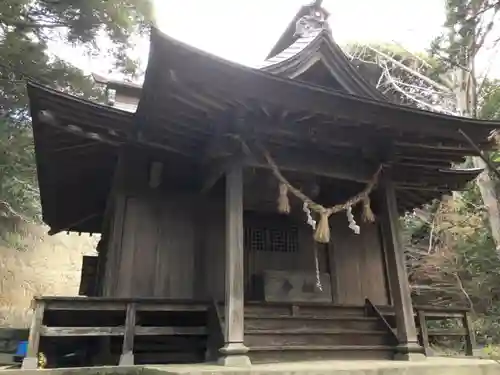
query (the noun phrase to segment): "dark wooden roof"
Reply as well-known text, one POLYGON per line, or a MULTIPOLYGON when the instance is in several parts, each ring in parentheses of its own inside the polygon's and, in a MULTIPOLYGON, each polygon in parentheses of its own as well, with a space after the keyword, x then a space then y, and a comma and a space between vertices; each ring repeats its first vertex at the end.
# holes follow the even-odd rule
POLYGON ((260 140, 284 170, 314 174, 363 182, 368 179, 381 162, 391 162, 395 171, 399 207, 401 211, 415 207, 452 190, 459 189, 478 174, 479 170, 452 170, 449 165, 475 153, 457 131, 461 129, 483 148, 491 146, 487 139, 491 130, 499 127, 498 123, 441 115, 333 90, 231 63, 181 43, 153 29, 151 39, 150 57, 137 113, 133 114, 89 102, 31 83, 28 87, 32 116, 44 220, 56 231, 61 229, 85 232, 99 232, 116 160, 118 145, 132 142, 151 148, 173 152, 201 163, 212 157, 211 150, 226 147, 223 141, 227 135, 260 140))
POLYGON ((127 136, 134 124, 132 114, 103 106, 49 89, 30 82, 28 88, 36 154, 37 170, 44 221, 50 226, 53 232, 64 230, 100 233, 103 215, 116 161, 116 145, 127 136), (110 142, 103 142, 100 134, 104 134, 110 142))
MULTIPOLYGON (((150 58, 136 119, 144 125, 143 130, 145 138, 153 128, 157 139, 160 132, 171 141, 190 142, 193 155, 202 158, 207 145, 206 137, 223 132, 246 132, 261 138, 279 154, 296 155, 303 152, 315 167, 335 160, 354 171, 366 168, 367 173, 360 175, 360 179, 379 163, 382 153, 390 149, 402 192, 400 197, 407 196, 408 208, 425 202, 445 192, 458 188, 478 174, 477 170, 458 171, 449 169, 450 164, 463 161, 464 156, 475 154, 458 130, 466 131, 481 147, 489 147, 488 136, 498 123, 437 114, 331 90, 238 65, 200 51, 153 30, 150 58), (245 125, 238 125, 236 118, 245 118, 245 125), (229 113, 234 117, 227 121, 229 113)), ((182 152, 190 152, 185 146, 182 152)))
POLYGON ((231 111, 254 116, 260 116, 273 122, 265 128, 278 132, 291 131, 302 137, 313 127, 316 131, 317 142, 325 141, 359 146, 363 139, 386 137, 394 143, 397 153, 404 157, 417 157, 410 151, 427 150, 419 156, 425 160, 434 155, 443 163, 461 161, 463 156, 474 153, 458 130, 463 129, 475 142, 484 147, 491 146, 487 138, 499 123, 440 114, 347 94, 306 83, 288 79, 226 61, 177 41, 153 28, 150 58, 138 111, 138 119, 148 120, 147 129, 188 128, 181 136, 212 132, 214 123, 231 111))

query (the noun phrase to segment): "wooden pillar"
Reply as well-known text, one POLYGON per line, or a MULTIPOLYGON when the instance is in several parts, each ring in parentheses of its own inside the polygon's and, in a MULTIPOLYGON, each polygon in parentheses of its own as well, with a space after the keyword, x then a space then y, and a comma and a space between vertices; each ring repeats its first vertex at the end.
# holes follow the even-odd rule
POLYGON ((124 338, 123 342, 122 351, 119 362, 119 366, 134 366, 134 355, 133 351, 135 330, 136 322, 136 303, 128 303, 127 306, 125 323, 124 338))
POLYGON ((34 302, 35 304, 34 311, 30 328, 27 351, 26 356, 23 360, 22 365, 22 370, 32 370, 38 368, 38 357, 40 338, 40 333, 42 326, 45 307, 45 301, 35 300, 34 302))
POLYGON ((394 184, 392 180, 392 174, 390 168, 386 167, 383 172, 381 184, 383 204, 381 211, 382 225, 382 231, 384 239, 384 246, 387 258, 389 275, 389 282, 391 287, 392 297, 396 320, 398 344, 397 351, 394 359, 409 360, 413 360, 424 359, 422 347, 419 345, 412 302, 406 269, 404 252, 401 235, 401 231, 394 184))
POLYGON ((419 324, 421 340, 422 346, 423 346, 425 355, 428 356, 430 353, 430 346, 428 333, 427 322, 426 318, 425 311, 421 310, 417 310, 417 317, 419 321, 419 324))
POLYGON ((225 285, 225 326, 224 336, 225 346, 219 350, 223 355, 219 363, 227 366, 247 366, 251 364, 247 355, 248 349, 244 344, 244 264, 243 241, 243 177, 242 164, 238 162, 230 165, 226 174, 226 214, 225 285))
POLYGON ((474 350, 476 347, 476 341, 475 334, 472 323, 472 320, 469 312, 464 312, 464 317, 463 321, 464 327, 465 328, 467 332, 467 336, 465 337, 466 349, 466 355, 469 356, 474 356, 474 350))

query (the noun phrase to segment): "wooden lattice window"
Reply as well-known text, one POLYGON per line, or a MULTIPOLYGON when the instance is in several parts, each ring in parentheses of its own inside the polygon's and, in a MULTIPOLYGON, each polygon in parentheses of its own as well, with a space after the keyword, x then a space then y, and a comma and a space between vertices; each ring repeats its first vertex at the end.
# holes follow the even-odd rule
POLYGON ((280 252, 289 253, 298 251, 298 228, 288 220, 284 220, 281 215, 265 215, 265 217, 256 218, 253 214, 245 220, 245 231, 244 236, 245 248, 249 251, 257 251, 280 252))

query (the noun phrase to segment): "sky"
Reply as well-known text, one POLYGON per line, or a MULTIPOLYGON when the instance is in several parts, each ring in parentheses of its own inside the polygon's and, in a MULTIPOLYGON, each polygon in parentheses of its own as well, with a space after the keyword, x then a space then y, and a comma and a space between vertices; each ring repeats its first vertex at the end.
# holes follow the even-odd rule
MULTIPOLYGON (((158 25, 162 31, 189 44, 228 59, 247 65, 255 64, 262 61, 292 19, 299 8, 311 1, 305 0, 155 0, 156 12, 158 25)), ((439 32, 444 20, 444 5, 442 0, 324 0, 323 5, 331 14, 329 21, 335 40, 341 44, 350 41, 390 41, 395 38, 409 49, 423 50, 439 32)))
MULTIPOLYGON (((311 0, 154 0, 157 25, 164 33, 198 48, 227 59, 246 65, 255 65, 262 61, 290 22, 299 8, 311 0)), ((334 39, 341 45, 354 41, 363 42, 396 42, 415 52, 425 50, 436 36, 440 34, 445 17, 443 0, 324 0, 323 5, 331 14, 329 20, 334 39)), ((110 64, 103 58, 83 57, 70 48, 57 48, 56 54, 74 64, 88 73, 93 72, 113 77, 110 64)), ((144 57, 144 63, 148 54, 148 41, 137 42, 133 55, 144 57)), ((478 60, 478 70, 485 70, 491 57, 491 52, 478 60)), ((500 77, 500 60, 496 59, 491 74, 500 77)))

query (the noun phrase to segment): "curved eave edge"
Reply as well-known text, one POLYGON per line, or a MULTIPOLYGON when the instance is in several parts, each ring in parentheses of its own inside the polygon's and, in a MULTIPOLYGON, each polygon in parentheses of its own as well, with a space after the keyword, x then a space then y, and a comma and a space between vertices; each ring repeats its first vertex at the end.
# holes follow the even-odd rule
POLYGON ((130 118, 133 118, 133 113, 119 109, 103 104, 97 103, 93 101, 62 92, 47 86, 37 83, 33 81, 27 81, 27 89, 28 95, 30 102, 36 97, 40 97, 49 100, 52 98, 57 98, 70 101, 79 104, 88 108, 92 108, 101 111, 103 111, 130 118))
POLYGON ((347 58, 345 54, 335 41, 328 30, 319 30, 314 35, 297 39, 292 45, 277 55, 257 66, 261 70, 273 74, 281 75, 289 78, 301 71, 303 67, 316 62, 319 58, 327 68, 335 79, 352 95, 362 97, 366 97, 381 101, 388 101, 389 99, 369 83, 347 58), (345 79, 339 80, 338 75, 342 75, 345 79), (325 52, 321 51, 326 48, 325 52))
MULTIPOLYGON (((406 114, 416 116, 419 121, 425 121, 431 119, 443 121, 440 126, 451 126, 455 128, 462 126, 475 127, 483 131, 490 131, 500 128, 500 123, 487 120, 470 119, 462 117, 430 112, 423 110, 352 95, 330 90, 303 82, 299 82, 247 67, 228 61, 185 44, 166 35, 154 27, 151 33, 151 41, 150 56, 141 99, 153 94, 149 89, 154 88, 158 83, 158 77, 154 76, 157 70, 166 71, 174 55, 183 55, 183 64, 182 69, 189 69, 195 82, 199 77, 206 81, 208 77, 204 77, 201 68, 208 62, 202 62, 203 58, 213 62, 208 69, 227 70, 228 79, 221 83, 229 90, 235 91, 242 81, 246 84, 252 80, 254 92, 258 89, 256 84, 259 78, 282 85, 292 96, 298 95, 298 90, 324 95, 321 106, 327 108, 324 102, 328 97, 341 99, 351 102, 361 103, 373 107, 366 109, 384 109, 393 111, 392 115, 399 115, 406 114), (156 50, 170 51, 171 53, 160 53, 156 50), (173 52, 177 49, 177 53, 173 52)), ((268 95, 267 99, 281 105, 281 98, 274 96, 268 95)), ((141 104, 139 104, 138 114, 141 110, 141 104)), ((181 69, 178 65, 176 68, 181 69)))

